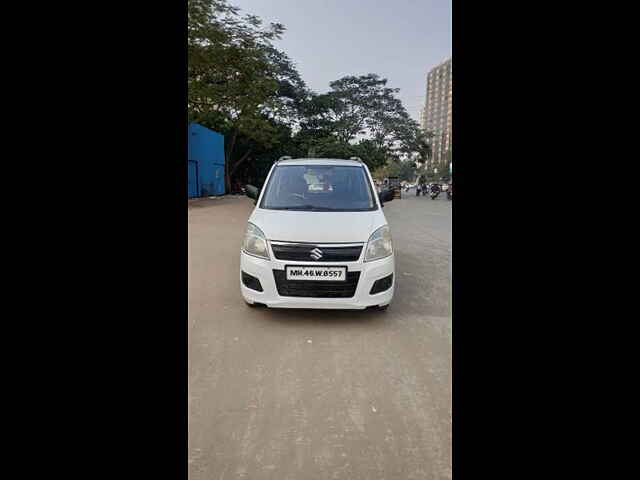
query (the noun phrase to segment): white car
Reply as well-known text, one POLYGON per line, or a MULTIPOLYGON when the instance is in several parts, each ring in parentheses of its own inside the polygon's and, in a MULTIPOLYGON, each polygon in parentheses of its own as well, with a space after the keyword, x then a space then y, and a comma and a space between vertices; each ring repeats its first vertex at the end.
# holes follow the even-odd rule
POLYGON ((283 308, 353 309, 377 308, 386 309, 392 300, 395 287, 395 263, 391 235, 381 204, 393 199, 393 190, 387 190, 377 195, 375 185, 367 166, 359 160, 316 159, 287 159, 275 163, 269 173, 262 191, 247 185, 247 195, 256 200, 256 206, 250 216, 241 252, 240 267, 240 286, 242 295, 249 306, 260 305, 283 308))

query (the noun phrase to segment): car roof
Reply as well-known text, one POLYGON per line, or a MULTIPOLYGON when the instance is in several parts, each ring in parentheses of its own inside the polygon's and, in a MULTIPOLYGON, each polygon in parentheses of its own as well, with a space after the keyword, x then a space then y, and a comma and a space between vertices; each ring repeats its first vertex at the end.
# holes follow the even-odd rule
POLYGON ((354 166, 364 166, 363 162, 356 160, 339 159, 325 158, 300 158, 296 159, 290 159, 280 160, 277 165, 331 165, 354 166))

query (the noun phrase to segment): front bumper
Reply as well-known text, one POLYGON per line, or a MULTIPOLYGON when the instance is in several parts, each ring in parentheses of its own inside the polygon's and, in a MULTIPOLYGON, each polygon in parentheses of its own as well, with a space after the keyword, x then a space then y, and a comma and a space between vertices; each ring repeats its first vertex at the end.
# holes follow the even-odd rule
POLYGON ((311 265, 315 266, 330 265, 336 266, 336 263, 310 262, 296 262, 273 259, 267 260, 255 257, 241 252, 241 266, 239 275, 241 292, 245 300, 250 304, 258 303, 277 308, 347 309, 364 309, 368 307, 388 305, 392 300, 395 287, 395 264, 394 255, 378 260, 364 263, 361 261, 340 263, 341 267, 346 265, 348 272, 360 272, 357 286, 353 297, 347 298, 317 298, 280 296, 276 286, 273 270, 284 270, 286 265, 311 265), (394 273, 392 285, 388 290, 373 295, 369 294, 375 281, 394 273), (243 285, 241 277, 242 271, 260 280, 263 291, 259 292, 243 285))

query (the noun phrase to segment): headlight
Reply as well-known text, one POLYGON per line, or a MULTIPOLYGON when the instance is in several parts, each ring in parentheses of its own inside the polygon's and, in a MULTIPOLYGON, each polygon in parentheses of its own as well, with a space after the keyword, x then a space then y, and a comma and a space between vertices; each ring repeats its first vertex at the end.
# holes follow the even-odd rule
POLYGON ((374 232, 369 238, 365 255, 365 262, 380 259, 389 256, 393 253, 391 235, 389 227, 385 225, 374 232))
POLYGON ((242 249, 245 253, 266 259, 270 259, 268 252, 266 238, 260 229, 251 223, 248 223, 247 230, 246 232, 242 249))

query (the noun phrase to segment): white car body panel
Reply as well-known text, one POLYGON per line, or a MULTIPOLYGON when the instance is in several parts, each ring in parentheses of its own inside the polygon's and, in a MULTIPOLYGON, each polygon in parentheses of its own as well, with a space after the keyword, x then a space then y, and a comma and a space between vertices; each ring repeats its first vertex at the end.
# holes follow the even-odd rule
POLYGON ((270 210, 255 208, 248 221, 261 229, 267 239, 277 241, 329 243, 367 242, 371 233, 387 223, 381 210, 361 212, 314 212, 270 210))
MULTIPOLYGON (((323 212, 293 211, 262 209, 260 205, 266 188, 262 190, 255 207, 248 221, 260 229, 264 234, 267 240, 270 259, 263 259, 241 251, 240 285, 242 294, 247 304, 260 303, 269 307, 288 308, 351 309, 363 309, 367 307, 388 305, 392 300, 395 288, 395 259, 393 254, 384 258, 364 263, 367 242, 373 232, 387 223, 376 193, 377 189, 366 166, 358 161, 329 159, 300 159, 298 160, 286 160, 286 165, 336 165, 363 166, 375 197, 377 209, 372 211, 342 212, 323 212), (326 298, 279 296, 273 270, 285 270, 286 265, 346 266, 348 272, 361 272, 354 296, 349 298, 326 298), (317 245, 358 243, 364 245, 358 261, 346 262, 303 261, 281 260, 275 258, 271 242, 287 242, 308 244, 311 250, 317 245), (394 274, 391 287, 387 290, 373 295, 369 293, 375 281, 390 275, 394 274), (245 286, 242 281, 242 271, 259 279, 263 290, 259 292, 245 286)), ((265 182, 265 186, 269 184, 269 179, 277 165, 276 163, 269 173, 265 182)))

